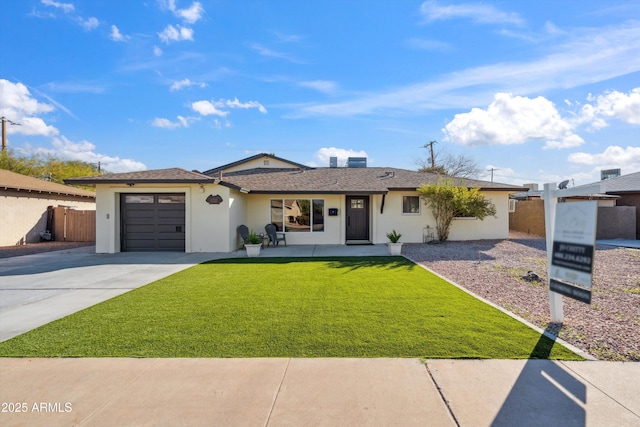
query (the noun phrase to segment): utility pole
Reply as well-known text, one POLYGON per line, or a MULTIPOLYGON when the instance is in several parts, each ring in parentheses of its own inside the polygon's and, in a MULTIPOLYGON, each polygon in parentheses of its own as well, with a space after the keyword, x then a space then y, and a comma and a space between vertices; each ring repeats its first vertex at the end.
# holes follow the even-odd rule
POLYGON ((491 171, 491 182, 493 182, 494 178, 494 174, 492 173, 496 170, 500 170, 496 168, 494 168, 493 167, 487 170, 491 171))
POLYGON ((435 158, 434 156, 433 145, 438 142, 434 140, 431 141, 423 146, 425 148, 429 147, 430 148, 431 164, 432 169, 435 169, 435 158))
POLYGON ((7 122, 12 125, 21 125, 10 120, 3 116, 1 117, 2 125, 2 148, 1 148, 3 153, 6 152, 6 122, 7 122))

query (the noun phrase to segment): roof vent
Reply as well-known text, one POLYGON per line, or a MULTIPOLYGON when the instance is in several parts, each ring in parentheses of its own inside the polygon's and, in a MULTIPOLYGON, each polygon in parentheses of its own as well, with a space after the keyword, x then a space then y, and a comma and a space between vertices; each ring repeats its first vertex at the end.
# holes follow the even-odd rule
POLYGON ((330 167, 333 168, 337 168, 337 157, 332 157, 334 156, 330 157, 330 167))
POLYGON ((366 168, 367 166, 367 158, 365 157, 349 157, 347 161, 347 167, 352 168, 366 168))

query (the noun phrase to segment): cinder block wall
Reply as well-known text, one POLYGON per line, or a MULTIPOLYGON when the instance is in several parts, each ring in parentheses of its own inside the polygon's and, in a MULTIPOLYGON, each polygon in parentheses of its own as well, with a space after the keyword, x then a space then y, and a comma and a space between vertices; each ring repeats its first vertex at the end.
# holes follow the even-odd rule
POLYGON ((636 240, 636 206, 617 206, 615 207, 598 207, 598 213, 596 239, 613 239, 636 240))
POLYGON ((544 208, 544 200, 528 200, 526 201, 518 201, 515 205, 515 212, 509 213, 509 226, 510 230, 518 231, 540 236, 545 237, 544 208))

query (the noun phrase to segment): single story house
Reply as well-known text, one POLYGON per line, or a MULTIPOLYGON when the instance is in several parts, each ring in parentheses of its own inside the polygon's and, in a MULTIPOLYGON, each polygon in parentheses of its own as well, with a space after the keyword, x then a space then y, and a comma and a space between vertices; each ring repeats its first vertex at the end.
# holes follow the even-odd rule
POLYGON ((50 207, 64 207, 82 210, 94 210, 96 205, 96 196, 94 192, 43 180, 2 169, 0 169, 0 222, 0 246, 11 246, 37 242, 41 240, 41 232, 51 231, 53 228, 50 207))
MULTIPOLYGON (((422 242, 426 226, 435 227, 435 218, 418 195, 417 188, 424 184, 439 182, 440 175, 387 167, 310 167, 269 154, 263 153, 203 172, 191 171, 177 168, 113 174, 65 180, 69 184, 95 185, 97 195, 96 252, 142 251, 231 252, 242 246, 236 229, 242 224, 256 232, 264 231, 265 224, 272 223, 286 234, 287 244, 299 245, 316 244, 375 244, 387 242, 386 234, 393 229, 401 233, 403 242, 422 242)), ((509 193, 523 191, 524 187, 467 179, 457 179, 456 184, 479 188, 497 207, 497 216, 480 221, 475 218, 460 218, 454 222, 450 234, 450 240, 494 239, 507 238, 509 233, 508 218, 509 193)), ((355 165, 362 166, 362 162, 350 162, 355 165)))

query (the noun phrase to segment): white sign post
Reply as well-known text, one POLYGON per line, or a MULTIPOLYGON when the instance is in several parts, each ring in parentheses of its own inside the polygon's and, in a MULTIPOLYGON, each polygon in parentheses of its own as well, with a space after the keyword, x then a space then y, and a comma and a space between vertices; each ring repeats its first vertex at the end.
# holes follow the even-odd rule
MULTIPOLYGON (((546 183, 544 187, 543 197, 544 201, 546 245, 548 266, 548 277, 550 281, 552 277, 553 247, 557 201, 558 198, 564 197, 595 194, 601 192, 601 184, 596 184, 588 186, 576 188, 556 190, 556 183, 546 183)), ((563 309, 562 294, 549 290, 549 298, 551 322, 562 323, 564 319, 563 309)), ((551 289, 550 282, 548 287, 551 289)))

